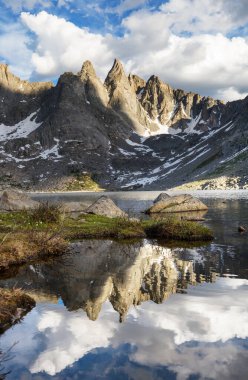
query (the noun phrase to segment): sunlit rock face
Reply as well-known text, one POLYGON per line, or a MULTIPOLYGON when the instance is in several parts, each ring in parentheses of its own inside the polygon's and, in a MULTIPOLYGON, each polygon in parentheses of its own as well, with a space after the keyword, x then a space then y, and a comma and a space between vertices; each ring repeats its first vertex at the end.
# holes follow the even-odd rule
POLYGON ((152 122, 147 115, 144 109, 140 103, 136 95, 135 89, 137 88, 137 79, 135 85, 134 78, 131 79, 127 77, 121 62, 116 59, 112 68, 108 74, 105 82, 105 86, 108 91, 109 95, 109 105, 119 113, 123 116, 123 117, 128 123, 133 124, 134 131, 141 135, 141 136, 146 134, 153 130, 155 131, 159 129, 158 128, 155 123, 152 122))
POLYGON ((167 127, 169 132, 173 134, 182 132, 197 133, 203 132, 218 126, 219 120, 222 114, 224 107, 223 102, 210 98, 206 98, 194 93, 188 93, 182 90, 176 90, 153 75, 147 82, 142 91, 141 104, 148 113, 152 120, 156 120, 160 128, 167 127))
POLYGON ((226 176, 225 186, 244 188, 248 184, 247 161, 248 118, 247 107, 247 99, 228 103, 173 88, 155 75, 146 80, 133 74, 127 74, 121 62, 116 59, 104 82, 99 79, 91 62, 86 61, 79 73, 63 73, 55 86, 51 82, 35 83, 21 80, 11 73, 6 65, 0 65, 0 164, 1 170, 0 187, 15 186, 27 189, 66 189, 68 183, 75 173, 90 173, 102 187, 110 189, 156 189, 167 188, 197 179, 206 178, 211 174, 213 178, 222 174, 226 176), (234 182, 228 177, 233 177, 235 172, 234 182))
MULTIPOLYGON (((37 289, 38 294, 60 295, 65 305, 70 311, 83 308, 90 320, 97 320, 103 304, 109 301, 118 313, 121 322, 124 320, 131 306, 135 306, 147 301, 152 301, 159 304, 167 300, 171 294, 184 291, 189 284, 195 285, 199 282, 204 281, 204 276, 197 278, 192 261, 182 260, 175 255, 172 249, 161 247, 145 242, 131 245, 118 243, 111 241, 84 241, 72 245, 73 254, 66 258, 57 260, 56 263, 39 264, 25 268, 14 278, 15 284, 34 292, 34 297, 37 289)), ((212 282, 215 277, 211 277, 212 282)))

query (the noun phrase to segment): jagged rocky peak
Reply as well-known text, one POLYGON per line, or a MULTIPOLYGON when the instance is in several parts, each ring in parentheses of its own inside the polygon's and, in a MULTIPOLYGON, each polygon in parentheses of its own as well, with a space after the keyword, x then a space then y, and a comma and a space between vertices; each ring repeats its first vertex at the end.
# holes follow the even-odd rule
POLYGON ((28 95, 41 92, 47 90, 48 90, 53 87, 53 83, 51 82, 30 82, 25 80, 21 80, 21 79, 10 72, 8 65, 4 64, 0 64, 0 89, 5 90, 3 89, 8 90, 26 95, 28 95))
POLYGON ((133 88, 137 95, 139 95, 144 89, 146 85, 146 81, 142 78, 137 75, 129 74, 128 79, 131 86, 133 88))
POLYGON ((175 107, 175 103, 174 94, 172 87, 160 80, 157 76, 154 75, 149 78, 147 82, 141 97, 141 103, 143 107, 148 113, 152 120, 158 119, 161 124, 165 124, 168 122, 169 118, 175 107))
POLYGON ((121 115, 122 118, 131 125, 133 130, 137 132, 138 134, 143 135, 148 131, 146 130, 155 131, 158 129, 157 125, 152 122, 149 118, 146 112, 138 100, 137 95, 135 90, 135 86, 131 83, 124 70, 122 63, 117 59, 115 59, 113 66, 108 74, 104 84, 108 91, 109 97, 109 106, 110 106, 121 115))
POLYGON ((2 123, 7 126, 11 126, 16 124, 25 119, 39 108, 42 101, 53 88, 53 82, 31 82, 23 80, 11 73, 7 64, 0 64, 0 124, 2 123))
POLYGON ((85 100, 88 104, 91 103, 101 105, 101 104, 106 107, 108 105, 109 99, 108 93, 106 89, 100 79, 97 77, 96 72, 92 63, 88 60, 83 63, 82 68, 78 75, 79 75, 80 79, 84 82, 84 90, 85 100))
POLYGON ((96 73, 93 64, 92 65, 91 61, 88 60, 83 63, 80 73, 79 71, 79 74, 82 79, 83 79, 91 77, 96 77, 96 73))
POLYGON ((0 67, 0 79, 1 83, 2 83, 7 80, 9 74, 8 65, 6 64, 2 64, 1 62, 0 67))
POLYGON ((111 87, 112 84, 116 82, 120 82, 122 81, 126 82, 128 80, 125 73, 123 66, 120 60, 116 58, 114 61, 114 63, 106 78, 105 83, 106 87, 111 87))

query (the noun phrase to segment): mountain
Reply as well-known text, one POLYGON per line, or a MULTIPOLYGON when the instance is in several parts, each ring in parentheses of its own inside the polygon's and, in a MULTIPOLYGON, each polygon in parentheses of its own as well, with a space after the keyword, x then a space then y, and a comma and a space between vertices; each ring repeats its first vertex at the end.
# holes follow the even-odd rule
POLYGON ((56 86, 49 82, 39 83, 31 83, 18 78, 10 72, 7 65, 0 64, 0 162, 1 168, 0 185, 3 189, 9 186, 27 189, 84 189, 86 177, 105 189, 159 189, 180 186, 191 188, 248 188, 248 97, 242 100, 227 103, 207 97, 173 88, 153 75, 147 81, 133 74, 127 76, 121 62, 116 59, 104 82, 99 79, 91 63, 87 60, 78 74, 66 73, 61 75, 56 86))

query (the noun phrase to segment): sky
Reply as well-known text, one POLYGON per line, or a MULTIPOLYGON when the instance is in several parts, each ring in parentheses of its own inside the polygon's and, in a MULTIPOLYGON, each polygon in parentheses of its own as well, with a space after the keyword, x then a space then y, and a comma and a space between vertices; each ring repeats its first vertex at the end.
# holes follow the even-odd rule
POLYGON ((58 77, 65 71, 78 72, 85 60, 91 60, 100 78, 105 78, 113 63, 114 58, 118 58, 122 61, 127 73, 131 72, 147 79, 154 74, 173 87, 195 92, 227 101, 243 98, 248 95, 248 0, 242 0, 166 0, 30 0, 0 0, 0 61, 9 64, 11 71, 23 79, 44 81, 49 80, 57 81, 58 77))

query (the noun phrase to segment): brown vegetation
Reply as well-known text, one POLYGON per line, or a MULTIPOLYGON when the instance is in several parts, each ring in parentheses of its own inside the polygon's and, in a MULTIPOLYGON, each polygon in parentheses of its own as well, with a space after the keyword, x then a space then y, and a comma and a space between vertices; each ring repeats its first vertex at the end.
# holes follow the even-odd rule
POLYGON ((9 326, 17 322, 29 311, 35 306, 35 301, 29 296, 24 293, 19 289, 14 289, 12 290, 0 288, 0 333, 4 332, 9 326))
POLYGON ((28 232, 10 233, 4 237, 0 245, 0 271, 3 271, 7 269, 12 265, 24 264, 24 263, 39 259, 47 256, 56 255, 66 252, 68 245, 66 241, 59 233, 55 232, 55 233, 47 231, 37 231, 33 230, 28 232))

